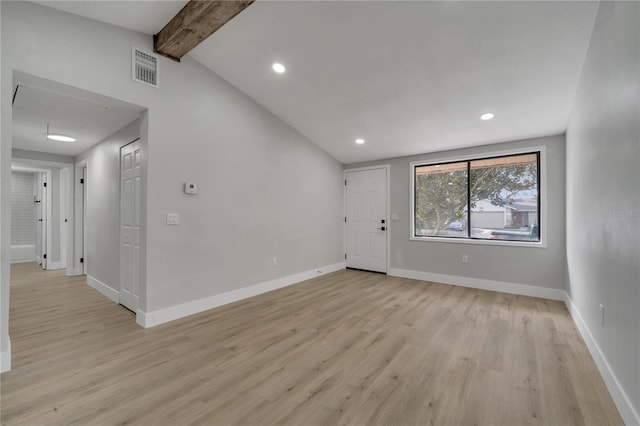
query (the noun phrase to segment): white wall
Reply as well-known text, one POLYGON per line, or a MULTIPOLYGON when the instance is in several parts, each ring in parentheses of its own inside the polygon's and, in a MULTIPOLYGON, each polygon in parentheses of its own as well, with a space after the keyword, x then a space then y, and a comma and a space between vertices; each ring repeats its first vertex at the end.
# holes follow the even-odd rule
POLYGON ((640 8, 638 2, 601 2, 567 131, 567 238, 568 292, 632 409, 618 405, 628 424, 640 424, 640 400, 640 113, 639 78, 640 8), (605 305, 605 324, 601 326, 599 304, 605 305))
POLYGON ((345 169, 376 164, 391 164, 391 213, 398 213, 399 221, 389 221, 391 252, 390 266, 393 274, 395 269, 448 276, 542 288, 540 295, 557 296, 559 292, 544 289, 560 290, 564 288, 565 272, 565 221, 564 204, 565 200, 564 183, 565 144, 563 135, 553 136, 456 150, 363 163, 346 165, 345 169), (547 248, 518 247, 442 242, 410 241, 410 163, 416 161, 434 161, 453 158, 467 158, 493 152, 527 148, 546 146, 547 192, 547 222, 540 225, 547 228, 547 248), (469 256, 469 264, 461 264, 461 257, 464 253, 469 256))
MULTIPOLYGON (((131 45, 152 50, 152 37, 60 12, 27 2, 1 2, 2 60, 2 198, 2 319, 8 318, 8 260, 5 256, 4 237, 9 212, 5 208, 5 167, 10 167, 8 156, 11 134, 11 73, 16 70, 122 100, 148 108, 148 148, 142 168, 148 167, 146 276, 142 278, 147 290, 146 300, 140 302, 143 310, 152 311, 342 261, 342 199, 341 166, 337 161, 233 87, 187 55, 180 64, 160 58, 160 90, 133 82, 130 78, 131 45), (188 181, 200 184, 200 193, 193 198, 182 194, 182 184, 188 181), (179 212, 181 224, 176 227, 163 225, 166 212, 179 212), (278 257, 278 268, 271 267, 271 257, 278 257)), ((8 347, 8 334, 2 321, 2 348, 8 347)))
POLYGON ((120 272, 119 249, 120 234, 119 230, 120 216, 120 148, 125 145, 139 138, 141 133, 142 119, 138 119, 75 158, 76 163, 86 160, 88 175, 86 182, 87 188, 87 223, 88 231, 87 276, 119 292, 119 276, 120 272))

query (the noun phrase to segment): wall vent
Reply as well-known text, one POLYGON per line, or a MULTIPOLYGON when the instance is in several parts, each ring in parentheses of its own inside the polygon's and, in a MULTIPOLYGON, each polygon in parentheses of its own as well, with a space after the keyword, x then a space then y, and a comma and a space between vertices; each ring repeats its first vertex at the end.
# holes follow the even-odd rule
POLYGON ((132 80, 155 87, 159 87, 158 72, 158 56, 155 55, 134 47, 132 50, 132 80))

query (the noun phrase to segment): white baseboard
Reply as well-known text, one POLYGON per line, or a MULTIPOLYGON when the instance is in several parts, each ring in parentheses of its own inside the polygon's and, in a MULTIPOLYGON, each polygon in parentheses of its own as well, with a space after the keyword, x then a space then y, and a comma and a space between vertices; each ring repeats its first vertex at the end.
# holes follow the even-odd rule
POLYGON ((394 268, 390 268, 388 274, 392 276, 455 285, 459 286, 500 292, 520 295, 536 297, 552 300, 564 301, 566 293, 562 290, 553 288, 542 287, 481 279, 425 272, 394 268))
POLYGON ((623 390, 612 369, 577 307, 571 299, 568 293, 564 292, 564 301, 567 308, 577 326, 598 369, 626 425, 640 425, 640 415, 634 408, 628 396, 623 390))
POLYGON ((6 351, 2 351, 0 355, 0 372, 5 372, 10 370, 11 368, 11 341, 9 337, 8 346, 8 347, 6 351))
POLYGON ((36 260, 36 245, 12 245, 10 248, 10 255, 11 263, 15 263, 32 262, 36 260))
POLYGON ((169 307, 146 313, 140 310, 137 311, 136 319, 138 324, 146 328, 152 327, 167 322, 191 315, 254 296, 294 284, 328 273, 337 271, 345 268, 344 262, 338 263, 283 277, 220 294, 169 307))
POLYGON ((87 275, 86 277, 86 281, 89 286, 95 289, 99 292, 104 295, 115 303, 119 303, 119 292, 91 276, 87 275))

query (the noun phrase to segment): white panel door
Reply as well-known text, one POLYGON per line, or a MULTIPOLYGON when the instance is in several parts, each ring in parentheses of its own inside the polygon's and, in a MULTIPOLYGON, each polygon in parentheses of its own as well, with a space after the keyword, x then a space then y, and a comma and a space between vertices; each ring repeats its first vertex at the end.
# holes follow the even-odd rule
POLYGON ((387 231, 388 223, 386 215, 387 209, 387 168, 346 172, 346 212, 347 256, 346 267, 387 273, 387 231))
POLYGON ((121 228, 120 239, 121 243, 120 252, 120 303, 135 313, 139 305, 139 270, 140 248, 140 148, 140 142, 134 142, 121 148, 121 228))

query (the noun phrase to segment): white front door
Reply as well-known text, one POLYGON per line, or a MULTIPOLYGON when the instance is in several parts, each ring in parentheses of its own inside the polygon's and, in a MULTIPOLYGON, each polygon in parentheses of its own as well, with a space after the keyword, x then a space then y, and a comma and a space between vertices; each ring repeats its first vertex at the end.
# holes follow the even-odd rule
POLYGON ((346 233, 347 252, 346 267, 387 273, 387 238, 388 220, 386 216, 387 212, 387 167, 367 170, 351 171, 346 172, 346 233))
POLYGON ((120 251, 120 303, 136 313, 139 303, 139 270, 140 248, 140 175, 141 155, 139 142, 134 142, 121 148, 121 221, 120 240, 121 244, 120 251))

